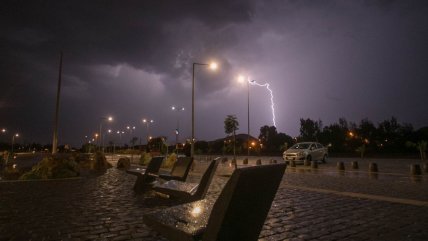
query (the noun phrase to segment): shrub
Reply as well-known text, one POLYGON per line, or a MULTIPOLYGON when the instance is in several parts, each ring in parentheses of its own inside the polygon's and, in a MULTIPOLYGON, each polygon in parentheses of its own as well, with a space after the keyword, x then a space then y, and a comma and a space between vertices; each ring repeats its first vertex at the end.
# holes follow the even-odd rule
POLYGON ((145 152, 144 151, 141 155, 139 164, 142 165, 147 165, 150 161, 152 157, 151 157, 150 153, 145 152))
POLYGON ((165 168, 171 168, 177 160, 177 155, 174 153, 173 153, 169 155, 162 164, 162 167, 165 168))
POLYGON ((36 165, 28 172, 24 174, 20 177, 21 180, 38 179, 45 179, 66 178, 79 176, 79 167, 77 163, 71 158, 66 159, 62 159, 51 157, 45 157, 36 165))
POLYGON ((130 168, 131 164, 131 162, 129 158, 127 157, 122 157, 118 160, 117 164, 117 168, 120 169, 126 169, 130 168))
POLYGON ((100 152, 96 152, 94 158, 94 162, 91 163, 90 169, 95 170, 104 170, 112 167, 112 165, 108 162, 107 161, 105 156, 104 153, 100 152))

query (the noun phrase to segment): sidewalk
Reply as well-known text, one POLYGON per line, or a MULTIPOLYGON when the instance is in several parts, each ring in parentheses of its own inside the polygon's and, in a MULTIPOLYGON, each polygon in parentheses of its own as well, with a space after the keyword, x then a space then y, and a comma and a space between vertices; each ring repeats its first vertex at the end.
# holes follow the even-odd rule
MULTIPOLYGON (((260 236, 260 240, 428 240, 428 182, 426 173, 419 182, 413 182, 405 173, 386 177, 381 172, 377 179, 370 178, 362 171, 357 175, 351 172, 337 174, 331 164, 321 167, 318 171, 304 170, 304 167, 288 168, 282 182, 260 236)), ((64 180, 0 182, 0 240, 150 240, 165 240, 143 224, 142 216, 146 212, 163 208, 153 197, 135 194, 131 189, 136 177, 114 168, 101 175, 64 180)), ((208 196, 216 196, 227 181, 227 177, 216 175, 210 188, 208 196)), ((189 180, 197 182, 207 163, 198 161, 195 170, 191 172, 189 180)), ((227 165, 220 165, 217 174, 227 173, 232 170, 227 165)))

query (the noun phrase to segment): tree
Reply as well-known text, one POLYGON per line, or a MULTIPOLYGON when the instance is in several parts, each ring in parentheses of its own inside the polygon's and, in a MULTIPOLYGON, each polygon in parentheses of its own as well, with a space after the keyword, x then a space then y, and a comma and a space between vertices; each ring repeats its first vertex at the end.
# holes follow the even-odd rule
POLYGON ((239 128, 239 123, 236 116, 234 115, 227 115, 227 116, 224 121, 224 123, 225 133, 229 135, 232 134, 233 134, 233 148, 235 164, 235 168, 237 168, 236 159, 236 137, 235 139, 236 134, 236 130, 240 129, 239 128))
POLYGON ((301 126, 300 129, 300 136, 303 141, 317 141, 319 136, 320 136, 322 125, 322 124, 321 120, 315 121, 312 120, 308 118, 306 120, 301 118, 300 121, 301 126))

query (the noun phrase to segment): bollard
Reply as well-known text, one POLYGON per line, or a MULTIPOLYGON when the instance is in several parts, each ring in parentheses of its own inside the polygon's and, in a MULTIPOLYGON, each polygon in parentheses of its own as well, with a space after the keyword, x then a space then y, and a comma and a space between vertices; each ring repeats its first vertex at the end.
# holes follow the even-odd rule
POLYGON ((291 160, 290 163, 291 168, 292 167, 296 167, 296 164, 294 160, 291 160))
POLYGON ((337 162, 337 170, 342 171, 346 170, 345 169, 344 163, 342 162, 337 162))
POLYGON ((261 165, 261 159, 259 159, 256 161, 256 165, 261 165))
POLYGON ((246 158, 243 160, 243 164, 246 165, 248 164, 248 158, 246 158))
POLYGON ((317 169, 318 168, 318 164, 317 161, 311 161, 311 168, 313 169, 317 169))
POLYGON ((421 169, 419 164, 411 164, 410 167, 410 171, 412 175, 420 175, 422 174, 421 169))
POLYGON ((352 161, 351 164, 352 169, 359 169, 359 166, 357 161, 352 161))
POLYGON ((376 163, 370 162, 369 165, 369 172, 378 172, 378 167, 376 163))
POLYGON ((227 157, 223 157, 221 161, 222 164, 223 162, 223 164, 227 162, 228 162, 228 158, 227 157))
POLYGON ((423 171, 424 173, 428 173, 428 163, 424 163, 423 166, 423 171))

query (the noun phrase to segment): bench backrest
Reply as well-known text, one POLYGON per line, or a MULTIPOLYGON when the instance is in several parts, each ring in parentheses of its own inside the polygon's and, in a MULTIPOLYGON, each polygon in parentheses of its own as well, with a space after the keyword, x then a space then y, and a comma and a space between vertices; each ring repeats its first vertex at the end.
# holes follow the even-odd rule
POLYGON ((153 157, 150 162, 149 162, 145 172, 145 175, 152 174, 158 174, 159 170, 164 159, 164 157, 162 156, 155 156, 157 157, 153 157))
POLYGON ((221 158, 215 158, 217 159, 212 160, 202 177, 196 191, 192 196, 193 196, 192 200, 197 200, 205 198, 205 196, 209 188, 209 187, 221 158))
POLYGON ((191 166, 193 162, 193 158, 191 157, 179 157, 173 167, 170 173, 170 175, 176 177, 180 177, 180 181, 185 181, 187 177, 191 166))
POLYGON ((224 241, 235 240, 243 240, 247 241, 258 240, 259 235, 269 211, 286 168, 286 164, 274 164, 236 169, 227 183, 213 206, 211 214, 208 220, 207 227, 203 235, 203 241, 220 240, 224 241))

